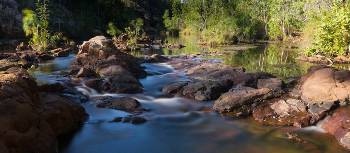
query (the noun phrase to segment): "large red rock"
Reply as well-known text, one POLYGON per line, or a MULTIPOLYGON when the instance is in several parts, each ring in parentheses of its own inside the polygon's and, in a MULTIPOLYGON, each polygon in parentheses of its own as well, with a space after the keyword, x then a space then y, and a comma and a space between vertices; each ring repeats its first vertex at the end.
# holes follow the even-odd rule
POLYGON ((342 70, 337 70, 333 68, 322 67, 320 68, 315 68, 311 69, 309 73, 303 77, 301 81, 302 81, 300 89, 301 97, 302 100, 307 103, 308 107, 310 108, 310 112, 316 114, 324 112, 329 110, 336 102, 340 102, 341 104, 345 104, 349 100, 350 94, 350 71, 342 70))
POLYGON ((321 125, 322 128, 329 133, 335 136, 336 138, 340 143, 342 145, 348 149, 350 149, 350 107, 348 106, 349 107, 345 107, 337 109, 334 113, 323 121, 321 125))

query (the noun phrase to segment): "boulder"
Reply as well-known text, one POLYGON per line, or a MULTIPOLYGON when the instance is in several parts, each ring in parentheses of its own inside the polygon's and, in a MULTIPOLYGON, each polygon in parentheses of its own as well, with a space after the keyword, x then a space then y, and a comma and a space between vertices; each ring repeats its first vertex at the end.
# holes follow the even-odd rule
POLYGON ((105 53, 109 53, 115 51, 114 48, 112 40, 109 39, 103 36, 97 36, 92 38, 88 41, 83 42, 83 43, 80 47, 80 49, 77 55, 87 53, 89 54, 94 53, 101 53, 100 56, 105 53), (102 51, 104 52, 99 52, 102 51))
POLYGON ((348 105, 347 107, 343 107, 338 109, 330 116, 325 119, 326 120, 322 122, 321 126, 324 130, 333 135, 334 135, 341 145, 347 148, 348 149, 350 149, 350 108, 348 105))
POLYGON ((230 81, 199 81, 197 82, 189 83, 185 86, 183 87, 182 94, 183 96, 194 99, 199 101, 203 101, 214 100, 220 97, 220 95, 226 92, 231 88, 232 88, 232 82, 230 81))
POLYGON ((271 98, 273 98, 272 92, 269 88, 256 89, 248 87, 241 87, 232 90, 220 96, 215 102, 213 108, 216 111, 223 113, 235 113, 236 116, 246 115, 250 114, 253 108, 258 105, 264 100, 271 98))
POLYGON ((109 77, 119 75, 131 75, 133 78, 132 74, 121 66, 119 65, 109 65, 111 66, 104 67, 97 70, 99 75, 102 77, 109 77))
POLYGON ((75 103, 69 99, 66 98, 52 93, 41 93, 40 96, 42 102, 44 106, 43 110, 42 117, 50 126, 53 130, 56 136, 61 136, 67 134, 69 134, 77 129, 81 127, 82 124, 85 120, 87 115, 85 112, 84 108, 79 105, 80 104, 75 103))
POLYGON ((11 68, 6 71, 2 71, 0 74, 0 126, 0 151, 9 152, 21 153, 36 152, 41 153, 57 152, 57 137, 70 133, 81 125, 86 116, 83 108, 79 105, 75 104, 69 100, 53 93, 41 93, 35 81, 24 69, 16 68, 11 68))
POLYGON ((146 73, 141 66, 141 60, 128 54, 122 52, 117 49, 113 44, 112 40, 106 38, 102 36, 97 36, 83 43, 80 47, 76 60, 72 65, 72 70, 76 70, 80 68, 80 70, 89 69, 91 73, 87 73, 87 75, 82 75, 82 77, 91 77, 102 81, 90 81, 91 85, 99 91, 111 92, 122 93, 133 93, 142 92, 142 86, 138 79, 139 78, 144 77, 146 73), (96 75, 92 75, 92 72, 96 72, 96 75))
POLYGON ((182 94, 182 90, 184 86, 188 85, 188 82, 176 82, 171 84, 170 84, 163 87, 162 92, 167 95, 176 95, 176 94, 180 95, 182 94))
POLYGON ((213 80, 218 81, 225 80, 229 80, 234 84, 232 85, 244 84, 251 79, 251 77, 243 71, 245 70, 241 68, 237 68, 217 63, 210 63, 205 62, 205 63, 198 64, 189 68, 187 68, 186 73, 186 74, 192 78, 199 80, 213 80))
POLYGON ((107 98, 102 101, 104 102, 100 102, 98 105, 97 103, 97 107, 104 108, 115 109, 124 111, 129 112, 138 112, 144 110, 141 108, 141 104, 136 100, 132 98, 126 97, 122 97, 120 98, 107 98))
POLYGON ((97 75, 95 71, 91 69, 82 67, 78 72, 76 76, 76 77, 80 78, 78 77, 96 77, 97 75))
POLYGON ((146 56, 145 59, 145 63, 160 63, 165 62, 169 60, 167 57, 157 54, 154 54, 150 56, 146 56))
POLYGON ((84 84, 88 87, 93 89, 99 92, 102 90, 102 85, 104 80, 102 79, 96 78, 98 79, 90 79, 85 81, 84 84))
POLYGON ((321 67, 317 68, 314 68, 308 71, 310 72, 302 78, 300 87, 301 99, 306 102, 309 108, 310 108, 310 112, 314 114, 318 114, 330 110, 332 106, 339 102, 342 105, 348 103, 350 92, 350 71, 342 70, 337 70, 333 68, 325 67, 321 67))
POLYGON ((138 93, 143 91, 143 87, 141 83, 133 76, 131 75, 126 75, 121 74, 113 76, 104 78, 95 78, 87 80, 83 83, 87 86, 99 92, 105 91, 103 92, 120 93, 138 93))
POLYGON ((131 75, 118 75, 116 76, 105 78, 101 86, 101 89, 104 91, 108 92, 123 93, 138 93, 143 91, 143 87, 141 83, 134 77, 131 75))

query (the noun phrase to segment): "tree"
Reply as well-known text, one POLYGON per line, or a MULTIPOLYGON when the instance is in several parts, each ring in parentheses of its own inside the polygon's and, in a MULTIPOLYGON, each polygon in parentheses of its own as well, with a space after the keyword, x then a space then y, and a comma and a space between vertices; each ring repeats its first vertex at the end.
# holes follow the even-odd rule
POLYGON ((331 10, 323 12, 320 23, 321 23, 317 28, 317 30, 313 45, 306 53, 310 55, 317 54, 325 55, 331 57, 339 55, 349 55, 350 39, 350 12, 349 3, 346 1, 335 1, 331 10))

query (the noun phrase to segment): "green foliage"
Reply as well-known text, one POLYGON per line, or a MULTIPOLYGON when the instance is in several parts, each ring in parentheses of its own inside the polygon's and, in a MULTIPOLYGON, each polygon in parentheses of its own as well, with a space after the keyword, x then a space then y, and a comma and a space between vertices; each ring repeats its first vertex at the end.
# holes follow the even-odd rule
POLYGON ((310 55, 319 54, 332 57, 338 55, 345 55, 349 54, 350 36, 350 9, 348 4, 336 3, 335 1, 333 8, 329 11, 325 11, 322 16, 320 22, 319 26, 318 26, 314 41, 313 46, 307 50, 306 54, 310 55))
POLYGON ((36 3, 36 7, 35 12, 31 10, 27 9, 23 10, 23 29, 26 35, 26 36, 30 37, 30 41, 29 43, 34 50, 41 51, 45 51, 52 47, 54 47, 62 40, 63 36, 61 33, 53 34, 52 35, 49 31, 49 0, 38 0, 36 3))
POLYGON ((109 34, 109 35, 114 37, 121 34, 122 33, 121 30, 120 30, 115 26, 113 22, 109 22, 108 25, 107 30, 107 34, 109 34))
POLYGON ((204 42, 210 43, 214 42, 220 44, 231 42, 230 39, 237 38, 240 40, 244 40, 263 39, 267 37, 272 39, 289 37, 293 32, 299 32, 302 25, 304 0, 237 0, 233 1, 211 0, 190 0, 180 4, 177 0, 172 0, 172 7, 170 11, 166 11, 163 17, 165 26, 168 30, 176 28, 183 31, 187 30, 198 33, 202 37, 204 42), (176 24, 175 20, 182 24, 176 24), (175 25, 184 25, 182 26, 173 26, 175 25))
POLYGON ((138 38, 141 37, 143 30, 142 31, 143 27, 144 24, 143 21, 141 18, 136 18, 138 19, 133 20, 129 23, 129 27, 125 28, 125 32, 127 33, 128 37, 128 38, 127 42, 128 46, 132 46, 135 47, 137 43, 138 38))
POLYGON ((291 36, 293 33, 300 32, 300 30, 303 25, 304 16, 304 12, 303 7, 305 6, 306 2, 305 0, 275 0, 270 2, 270 19, 268 23, 269 29, 269 35, 271 39, 280 39, 284 40, 291 36))
POLYGON ((37 27, 36 29, 38 22, 37 17, 35 13, 31 10, 27 9, 25 9, 22 11, 23 17, 23 29, 26 35, 26 36, 30 36, 34 34, 36 31, 37 33, 37 27))

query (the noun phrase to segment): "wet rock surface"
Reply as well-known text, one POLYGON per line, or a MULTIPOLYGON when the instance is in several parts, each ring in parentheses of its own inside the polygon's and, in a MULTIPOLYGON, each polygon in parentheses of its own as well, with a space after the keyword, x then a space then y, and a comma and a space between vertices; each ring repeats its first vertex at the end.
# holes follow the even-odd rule
POLYGON ((272 90, 275 94, 279 94, 283 93, 282 88, 283 88, 283 84, 282 80, 275 78, 272 75, 263 73, 246 73, 244 69, 240 67, 233 67, 225 65, 220 63, 197 61, 190 57, 176 57, 171 59, 168 63, 178 70, 184 71, 191 81, 178 83, 178 82, 168 85, 163 88, 163 93, 182 96, 194 99, 200 101, 205 101, 214 100, 218 99, 221 95, 229 91, 230 89, 244 86, 247 87, 251 87, 256 89, 261 88, 266 88, 272 90))
POLYGON ((213 108, 216 111, 223 113, 235 113, 235 116, 248 115, 250 114, 253 108, 261 103, 265 100, 273 97, 275 95, 273 95, 271 90, 267 88, 256 89, 249 87, 242 87, 231 90, 231 91, 224 94, 218 99, 215 102, 213 108))
POLYGON ((61 96, 56 93, 46 92, 41 92, 35 81, 29 75, 24 69, 14 67, 0 73, 0 115, 0 146, 2 152, 7 153, 7 152, 12 153, 43 152, 44 153, 55 152, 56 150, 57 137, 67 134, 80 127, 86 116, 84 109, 80 105, 76 104, 70 100, 61 96))
POLYGON ((159 63, 166 62, 170 59, 166 57, 158 54, 153 54, 155 55, 147 56, 146 56, 144 60, 145 60, 145 63, 159 63))
POLYGON ((129 123, 137 125, 141 124, 145 124, 144 123, 148 121, 145 118, 137 116, 129 116, 125 117, 118 117, 114 118, 111 122, 116 122, 129 123))
POLYGON ((285 84, 282 80, 269 74, 263 73, 247 73, 241 68, 235 68, 217 63, 198 61, 191 57, 173 57, 168 63, 178 70, 182 71, 189 77, 190 81, 178 82, 165 86, 162 91, 166 94, 188 97, 200 101, 214 100, 213 110, 229 116, 238 117, 244 117, 252 115, 255 120, 265 125, 304 127, 314 125, 327 118, 322 124, 322 127, 331 134, 335 136, 342 146, 349 148, 350 136, 348 125, 348 117, 350 113, 348 107, 343 107, 349 104, 350 71, 340 70, 326 66, 315 66, 310 68, 304 76, 296 78, 287 79, 285 84))
POLYGON ((85 69, 90 71, 85 75, 77 75, 83 77, 89 77, 95 81, 87 81, 89 82, 89 86, 94 88, 95 90, 100 91, 118 93, 135 93, 142 92, 142 86, 138 79, 144 77, 146 73, 141 66, 141 60, 130 55, 122 52, 117 49, 113 44, 112 40, 108 39, 103 36, 97 36, 85 42, 81 45, 75 61, 72 66, 72 72, 77 72, 77 69, 83 70, 85 69), (95 80, 98 79, 99 81, 95 80))
POLYGON ((120 97, 116 98, 110 97, 102 97, 95 99, 101 102, 98 102, 97 107, 104 108, 115 109, 124 111, 132 113, 142 112, 144 109, 142 108, 140 103, 135 99, 127 97, 120 97))
POLYGON ((326 117, 329 113, 333 112, 337 107, 346 105, 350 102, 348 100, 349 94, 348 90, 349 86, 348 80, 350 76, 350 71, 339 70, 325 66, 317 66, 310 68, 308 73, 300 78, 296 86, 292 87, 289 92, 275 99, 271 100, 257 108, 253 111, 253 115, 256 120, 265 124, 276 125, 289 125, 299 127, 303 127, 317 124, 321 120, 326 117))

